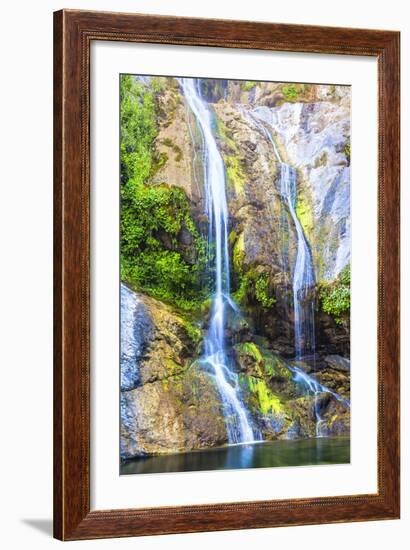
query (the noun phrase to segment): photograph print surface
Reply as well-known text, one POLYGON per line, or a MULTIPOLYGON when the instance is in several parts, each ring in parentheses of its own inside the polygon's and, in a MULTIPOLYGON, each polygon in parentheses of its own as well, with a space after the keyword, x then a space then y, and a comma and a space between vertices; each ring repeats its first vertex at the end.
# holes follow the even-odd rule
POLYGON ((131 474, 245 468, 350 463, 350 86, 150 76, 122 74, 120 78, 120 297, 121 303, 120 356, 120 473, 131 474))

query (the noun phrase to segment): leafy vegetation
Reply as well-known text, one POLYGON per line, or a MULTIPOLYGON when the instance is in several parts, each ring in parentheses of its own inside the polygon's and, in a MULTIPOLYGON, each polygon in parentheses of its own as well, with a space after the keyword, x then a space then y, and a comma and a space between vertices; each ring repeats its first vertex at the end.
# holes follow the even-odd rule
POLYGON ((241 83, 241 89, 244 91, 249 91, 254 88, 257 84, 257 82, 253 81, 245 81, 241 83))
POLYGON ((277 302, 271 291, 269 274, 260 267, 252 267, 246 270, 243 265, 245 256, 244 241, 244 233, 237 234, 233 230, 229 236, 229 241, 233 248, 232 261, 237 280, 237 288, 233 295, 234 299, 239 305, 246 306, 253 303, 260 306, 265 309, 270 308, 277 302))
POLYGON ((276 302, 276 298, 271 293, 269 289, 269 277, 267 273, 259 273, 254 269, 250 269, 250 270, 239 275, 239 283, 236 290, 233 294, 235 301, 240 305, 245 307, 251 305, 258 305, 265 309, 271 308, 276 302))
POLYGON ((292 84, 287 84, 289 85, 284 85, 282 88, 282 93, 286 101, 295 101, 297 98, 299 94, 298 89, 292 84))
POLYGON ((270 308, 276 303, 276 299, 269 293, 269 278, 267 273, 262 273, 264 274, 259 275, 255 283, 255 297, 258 302, 265 308, 270 308))
POLYGON ((343 324, 345 321, 350 311, 350 265, 347 265, 335 281, 331 283, 322 283, 319 288, 319 297, 322 310, 326 313, 333 316, 337 324, 343 324))
POLYGON ((121 272, 121 278, 132 286, 164 301, 172 303, 182 310, 189 311, 197 307, 203 298, 203 274, 206 260, 205 249, 205 241, 200 235, 191 217, 188 199, 182 189, 165 185, 150 185, 150 180, 158 169, 167 159, 157 154, 154 143, 157 136, 155 90, 144 87, 131 76, 125 74, 121 79, 120 97, 121 101, 121 272), (182 245, 181 240, 182 233, 189 234, 190 245, 182 245))

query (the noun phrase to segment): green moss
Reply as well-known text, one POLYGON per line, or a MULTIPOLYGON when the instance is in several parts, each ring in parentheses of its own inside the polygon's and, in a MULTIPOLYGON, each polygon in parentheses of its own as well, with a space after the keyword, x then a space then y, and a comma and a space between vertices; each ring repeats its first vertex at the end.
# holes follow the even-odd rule
POLYGON ((310 235, 313 229, 313 217, 311 205, 308 201, 304 199, 302 194, 300 192, 298 195, 296 207, 296 214, 299 220, 306 235, 310 235))
POLYGON ((289 380, 293 379, 293 374, 286 366, 283 360, 274 354, 270 353, 263 356, 264 361, 263 364, 265 373, 270 377, 280 377, 289 380))
POLYGON ((270 287, 270 277, 268 273, 257 268, 251 268, 245 271, 244 268, 245 250, 244 243, 244 233, 242 232, 237 238, 233 247, 233 264, 234 270, 237 276, 237 286, 236 290, 233 294, 235 301, 240 305, 245 306, 250 303, 255 303, 265 309, 269 309, 276 303, 276 299, 273 294, 270 287))
POLYGON ((222 141, 228 145, 232 152, 238 152, 238 147, 234 140, 233 141, 232 135, 230 131, 224 122, 219 116, 215 115, 214 121, 215 123, 215 131, 218 138, 222 141))
POLYGON ((265 415, 282 412, 284 409, 284 405, 278 396, 271 391, 267 384, 263 379, 247 375, 241 375, 240 377, 242 386, 248 390, 250 394, 250 400, 254 402, 252 403, 258 411, 265 415))
POLYGON ((242 275, 239 280, 239 284, 236 291, 232 294, 234 300, 237 304, 241 306, 245 306, 247 302, 248 289, 249 283, 249 279, 246 275, 242 275))
POLYGON ((181 148, 177 145, 169 138, 165 138, 160 141, 163 145, 172 149, 175 155, 175 160, 178 162, 182 161, 183 155, 181 148))
POLYGON ((233 265, 236 272, 241 273, 243 267, 243 263, 245 256, 244 231, 242 232, 236 240, 233 247, 233 265))
POLYGON ((256 344, 252 342, 246 342, 238 344, 237 343, 236 348, 242 353, 250 355, 256 362, 262 362, 263 359, 262 354, 260 350, 256 344))
POLYGON ((177 363, 173 360, 170 358, 165 357, 164 360, 164 364, 170 377, 171 376, 180 373, 183 368, 183 366, 177 363))
POLYGON ((333 316, 337 324, 343 324, 347 317, 350 311, 350 265, 347 265, 336 280, 330 283, 321 283, 319 290, 320 305, 323 311, 328 314, 333 316))
POLYGON ((229 233, 228 237, 228 241, 231 246, 235 246, 234 245, 238 237, 238 235, 235 230, 233 230, 229 233))
POLYGON ((242 194, 246 183, 246 179, 240 162, 236 156, 224 155, 225 166, 227 183, 228 189, 233 189, 236 195, 242 194))
POLYGON ((230 151, 229 154, 225 152, 223 156, 225 167, 227 184, 227 188, 234 191, 238 195, 242 194, 247 180, 244 171, 242 164, 238 157, 239 149, 237 145, 232 137, 231 133, 226 125, 220 117, 215 116, 215 128, 216 134, 220 140, 224 142, 228 147, 230 151))
POLYGON ((338 415, 333 415, 330 420, 329 423, 329 427, 331 427, 338 418, 338 415))
POLYGON ((196 345, 200 343, 202 339, 202 332, 200 328, 188 320, 184 318, 183 320, 182 318, 183 324, 183 325, 191 341, 196 345))

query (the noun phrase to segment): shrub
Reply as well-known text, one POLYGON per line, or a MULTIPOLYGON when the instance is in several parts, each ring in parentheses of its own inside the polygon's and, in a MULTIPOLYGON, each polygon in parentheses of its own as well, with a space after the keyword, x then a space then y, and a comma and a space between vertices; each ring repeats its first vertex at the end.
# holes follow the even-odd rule
POLYGON ((284 85, 282 88, 282 93, 286 101, 294 101, 297 99, 298 95, 298 91, 296 87, 292 84, 288 84, 290 85, 284 85))
POLYGON ((160 165, 166 162, 166 158, 157 154, 153 143, 157 135, 155 93, 143 88, 132 76, 124 75, 121 79, 120 89, 121 135, 121 218, 120 222, 121 260, 121 278, 136 288, 158 298, 171 303, 186 311, 196 308, 204 297, 203 274, 205 267, 205 241, 200 235, 191 217, 188 198, 181 188, 164 185, 150 185, 150 179, 160 165), (183 247, 180 243, 181 231, 188 231, 192 236, 192 245, 183 247))
POLYGON ((347 317, 350 310, 350 265, 347 265, 336 280, 331 283, 322 283, 319 289, 319 293, 320 303, 323 311, 328 314, 333 316, 337 324, 343 324, 347 317))
POLYGON ((244 91, 249 91, 254 88, 257 84, 257 82, 253 81, 245 81, 241 83, 241 89, 244 91))

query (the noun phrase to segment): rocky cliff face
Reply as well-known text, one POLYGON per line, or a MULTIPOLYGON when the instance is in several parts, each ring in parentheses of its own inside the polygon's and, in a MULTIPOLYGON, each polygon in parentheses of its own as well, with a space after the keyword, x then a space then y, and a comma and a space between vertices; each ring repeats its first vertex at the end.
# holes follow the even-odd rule
MULTIPOLYGON (((200 355, 201 333, 193 330, 185 320, 159 301, 134 292, 122 285, 122 319, 139 339, 131 349, 123 344, 121 395, 121 458, 125 459, 152 454, 163 454, 219 446, 227 443, 227 432, 220 395, 212 375, 199 362, 191 359, 200 355)), ((326 387, 349 400, 349 362, 337 356, 328 356, 328 367, 317 376, 323 387, 316 395, 306 395, 306 387, 295 379, 292 365, 265 347, 265 342, 244 341, 233 345, 233 360, 239 373, 241 392, 254 424, 258 425, 263 439, 268 440, 315 436, 317 431, 317 411, 321 413, 321 435, 343 435, 348 433, 350 424, 348 406, 327 392, 326 387)), ((123 329, 123 339, 130 343, 130 333, 123 329)), ((308 365, 298 365, 308 371, 308 365)))
MULTIPOLYGON (((219 445, 226 443, 226 434, 221 403, 213 380, 193 361, 200 343, 200 332, 194 329, 182 318, 161 302, 140 294, 135 293, 122 285, 122 321, 126 316, 126 312, 131 310, 131 319, 128 320, 133 331, 140 336, 136 352, 122 371, 121 400, 121 457, 126 458, 144 455, 148 453, 167 453, 219 445)), ((125 339, 129 342, 129 334, 123 333, 125 339)), ((122 344, 122 349, 126 351, 126 346, 122 344)))
MULTIPOLYGON (((318 435, 348 434, 350 427, 349 401, 350 396, 349 313, 332 309, 331 298, 340 294, 340 277, 350 262, 350 94, 347 87, 220 81, 203 81, 201 90, 211 106, 214 135, 226 168, 226 186, 229 214, 229 243, 231 259, 232 295, 244 315, 240 318, 232 317, 226 327, 226 339, 232 349, 231 358, 239 375, 240 391, 254 424, 259 426, 264 439, 307 437, 318 435), (294 363, 293 273, 297 251, 297 236, 294 222, 280 186, 281 162, 285 162, 297 170, 296 210, 311 250, 316 280, 316 327, 317 355, 313 361, 294 363), (320 384, 313 392, 295 368, 320 384), (331 304, 324 308, 322 294, 331 304)), ((122 315, 123 331, 132 342, 131 349, 123 345, 121 400, 121 458, 196 449, 226 444, 227 436, 220 396, 212 376, 200 365, 202 335, 209 321, 209 301, 204 301, 199 309, 185 312, 126 287, 125 293, 132 303, 127 306, 129 317, 122 315)), ((203 164, 203 138, 176 79, 160 78, 155 80, 145 79, 142 83, 155 97, 158 127, 154 145, 157 166, 148 185, 180 188, 188 200, 191 216, 199 232, 206 238, 210 222, 206 215, 203 164)), ((183 256, 192 244, 192 233, 184 229, 170 239, 168 247, 183 256)))

